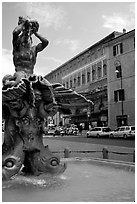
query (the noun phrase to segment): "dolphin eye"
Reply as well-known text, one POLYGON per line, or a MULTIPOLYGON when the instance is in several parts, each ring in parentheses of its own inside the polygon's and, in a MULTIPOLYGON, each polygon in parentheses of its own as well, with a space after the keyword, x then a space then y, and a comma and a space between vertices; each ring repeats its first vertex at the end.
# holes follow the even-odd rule
POLYGON ((57 166, 59 164, 58 161, 59 160, 53 159, 52 159, 50 163, 52 166, 57 166))
POLYGON ((11 168, 14 166, 14 162, 11 160, 7 160, 5 164, 6 167, 11 168))

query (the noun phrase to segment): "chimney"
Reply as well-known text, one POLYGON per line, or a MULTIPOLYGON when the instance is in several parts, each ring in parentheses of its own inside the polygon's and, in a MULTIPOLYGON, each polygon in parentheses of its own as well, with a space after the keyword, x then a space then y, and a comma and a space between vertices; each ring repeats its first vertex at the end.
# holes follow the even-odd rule
POLYGON ((123 29, 123 34, 127 33, 126 32, 126 29, 124 27, 123 29))

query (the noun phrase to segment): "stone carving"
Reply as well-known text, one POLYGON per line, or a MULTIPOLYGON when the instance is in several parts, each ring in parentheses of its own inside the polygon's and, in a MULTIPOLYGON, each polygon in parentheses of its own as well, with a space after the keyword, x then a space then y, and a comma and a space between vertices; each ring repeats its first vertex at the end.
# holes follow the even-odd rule
POLYGON ((48 145, 44 148, 42 134, 43 136, 43 128, 44 118, 55 115, 56 111, 61 111, 69 109, 73 100, 79 99, 88 105, 92 105, 91 101, 86 100, 86 98, 69 89, 67 89, 60 84, 50 84, 46 79, 41 76, 37 76, 33 74, 34 68, 36 61, 37 54, 47 47, 49 41, 38 33, 39 28, 39 24, 38 22, 27 17, 19 17, 18 25, 13 32, 13 62, 15 66, 15 71, 14 75, 7 75, 3 78, 2 99, 2 116, 5 121, 4 138, 2 149, 2 178, 8 180, 19 172, 32 175, 39 175, 42 173, 62 173, 66 169, 66 165, 60 162, 60 158, 52 153, 49 149, 48 145), (32 46, 32 35, 34 35, 41 41, 38 45, 32 46), (67 92, 68 106, 66 106, 65 96, 67 92))

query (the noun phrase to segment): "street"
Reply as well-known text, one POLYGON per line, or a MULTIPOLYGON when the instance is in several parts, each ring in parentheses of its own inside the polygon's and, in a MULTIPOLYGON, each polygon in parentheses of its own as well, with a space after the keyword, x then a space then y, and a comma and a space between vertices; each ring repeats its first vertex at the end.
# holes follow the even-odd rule
POLYGON ((102 152, 103 148, 107 148, 107 149, 109 153, 109 159, 123 161, 132 162, 133 160, 133 154, 135 147, 135 140, 131 139, 124 139, 118 138, 120 139, 98 138, 88 138, 87 139, 85 135, 79 136, 71 136, 73 135, 67 136, 54 136, 48 135, 50 136, 44 136, 43 138, 44 146, 48 145, 51 150, 51 151, 56 152, 62 157, 64 157, 63 151, 64 153, 65 148, 68 148, 71 152, 71 157, 91 157, 102 158, 102 152), (91 153, 86 153, 86 151, 91 151, 91 153), (83 151, 80 153, 76 152, 78 151, 83 151))
POLYGON ((112 139, 108 138, 86 138, 86 136, 85 135, 79 136, 75 136, 69 135, 71 136, 54 136, 56 137, 49 136, 49 138, 53 138, 57 140, 69 141, 73 142, 88 143, 94 144, 109 145, 114 146, 125 147, 134 148, 135 146, 135 139, 131 139, 115 138, 110 138, 112 139))

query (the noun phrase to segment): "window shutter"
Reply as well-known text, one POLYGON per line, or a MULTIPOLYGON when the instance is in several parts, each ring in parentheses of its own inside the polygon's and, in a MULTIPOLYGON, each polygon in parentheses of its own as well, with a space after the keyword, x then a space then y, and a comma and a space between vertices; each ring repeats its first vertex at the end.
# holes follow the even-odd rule
POLYGON ((114 101, 117 102, 118 100, 118 92, 116 91, 114 91, 114 101))
POLYGON ((122 91, 122 101, 126 100, 125 99, 125 96, 124 89, 120 90, 122 91))
POLYGON ((120 52, 122 55, 123 51, 123 43, 120 43, 120 52))
POLYGON ((113 46, 113 56, 116 56, 116 46, 113 46))
POLYGON ((122 90, 119 90, 119 101, 124 101, 125 99, 124 89, 120 89, 122 90))

